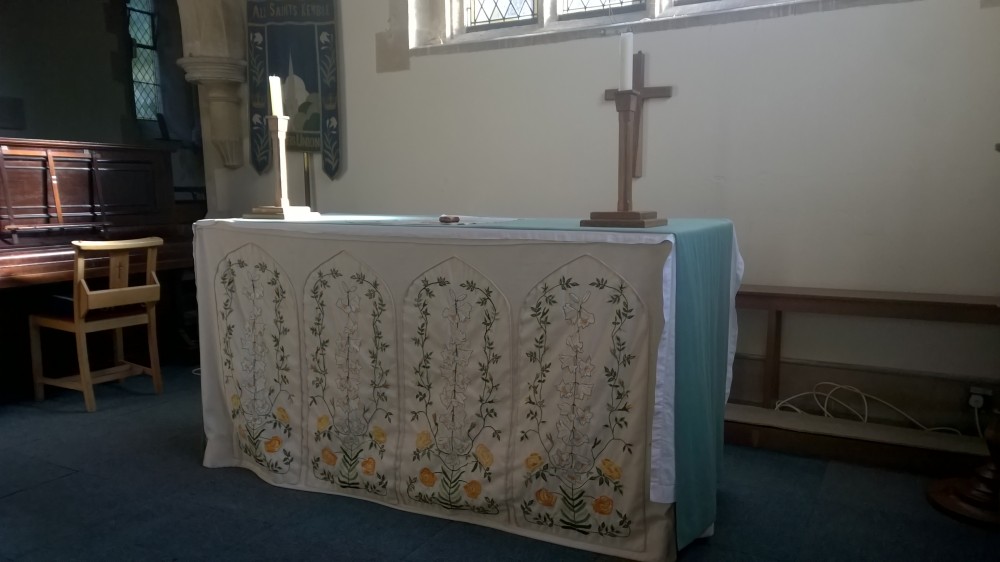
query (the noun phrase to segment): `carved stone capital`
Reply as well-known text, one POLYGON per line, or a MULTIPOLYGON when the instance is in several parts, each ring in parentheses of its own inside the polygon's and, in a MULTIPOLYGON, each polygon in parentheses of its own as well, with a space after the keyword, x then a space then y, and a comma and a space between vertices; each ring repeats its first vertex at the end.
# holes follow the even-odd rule
POLYGON ((178 59, 178 63, 185 71, 187 81, 198 83, 213 82, 217 81, 243 83, 246 79, 246 61, 227 57, 209 56, 192 56, 178 59))
POLYGON ((178 63, 185 71, 187 80, 198 84, 205 101, 207 102, 210 125, 211 144, 217 149, 225 168, 236 169, 241 167, 244 163, 242 148, 242 129, 240 114, 242 100, 240 93, 241 87, 246 78, 246 61, 225 57, 194 56, 178 59, 178 63))

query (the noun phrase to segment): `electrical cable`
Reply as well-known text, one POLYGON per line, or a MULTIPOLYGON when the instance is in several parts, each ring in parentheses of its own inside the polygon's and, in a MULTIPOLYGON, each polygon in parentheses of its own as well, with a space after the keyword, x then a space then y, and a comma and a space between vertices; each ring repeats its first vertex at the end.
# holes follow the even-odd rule
MULTIPOLYGON (((814 385, 813 391, 800 393, 778 401, 775 406, 775 411, 784 408, 800 413, 807 413, 790 403, 791 400, 805 396, 811 396, 824 417, 836 418, 829 408, 831 401, 846 409, 864 423, 869 422, 869 400, 881 403, 899 414, 924 431, 945 432, 962 435, 960 430, 949 427, 928 427, 894 405, 876 396, 866 393, 855 387, 831 382, 821 382, 814 385), (839 391, 854 393, 862 402, 862 413, 838 398, 832 395, 839 391), (820 389, 826 387, 833 387, 825 393, 820 389)), ((977 430, 979 427, 978 410, 976 410, 976 416, 977 430)))

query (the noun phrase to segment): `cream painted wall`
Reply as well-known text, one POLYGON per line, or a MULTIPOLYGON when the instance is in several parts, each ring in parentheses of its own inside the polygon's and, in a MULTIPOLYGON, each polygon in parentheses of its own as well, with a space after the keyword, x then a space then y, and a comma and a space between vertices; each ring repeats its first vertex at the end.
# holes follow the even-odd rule
MULTIPOLYGON (((646 105, 645 176, 635 184, 635 206, 675 217, 728 217, 734 221, 746 265, 746 283, 965 294, 1000 295, 1000 155, 993 148, 1000 138, 1000 9, 983 9, 979 0, 920 0, 782 18, 637 34, 635 47, 648 53, 648 82, 675 86, 675 98, 646 105)), ((388 28, 388 1, 342 0, 343 172, 335 182, 320 176, 317 201, 320 211, 580 217, 615 205, 617 124, 613 106, 601 100, 603 90, 617 83, 618 37, 460 54, 414 57, 409 71, 375 74, 375 34, 388 28)), ((802 317, 788 321, 786 350, 791 357, 845 361, 1000 379, 998 329, 937 326, 802 317)), ((241 212, 254 204, 253 174, 220 172, 215 177, 231 186, 225 207, 241 212)), ((753 352, 760 342, 758 319, 746 315, 740 349, 753 352)), ((292 165, 291 183, 298 185, 301 175, 292 165)))
MULTIPOLYGON (((1000 295, 1000 155, 992 148, 1000 139, 1000 10, 980 8, 980 0, 925 0, 765 20, 638 34, 635 48, 647 51, 649 83, 675 85, 675 98, 647 104, 644 177, 635 184, 635 206, 675 216, 720 216, 734 219, 747 266, 747 283, 1000 295)), ((387 28, 387 1, 342 1, 345 173, 336 181, 321 181, 318 202, 322 211, 440 213, 575 217, 615 205, 617 114, 600 94, 617 83, 617 37, 473 53, 413 58, 410 71, 375 74, 374 34, 387 28)))

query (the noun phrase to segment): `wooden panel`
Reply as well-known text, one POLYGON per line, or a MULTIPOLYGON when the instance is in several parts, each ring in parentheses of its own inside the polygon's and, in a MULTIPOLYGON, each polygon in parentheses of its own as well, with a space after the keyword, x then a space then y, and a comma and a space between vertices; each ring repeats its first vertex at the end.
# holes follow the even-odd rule
POLYGON ((87 290, 83 294, 84 311, 158 301, 160 296, 160 287, 156 285, 149 285, 93 291, 87 290))
POLYGON ((737 308, 858 316, 991 324, 1000 324, 1000 298, 994 297, 848 290, 744 285, 740 290, 736 299, 737 308))
MULTIPOLYGON (((93 143, 0 138, 0 145, 8 147, 8 153, 4 158, 6 173, 5 191, 9 194, 13 222, 19 225, 47 224, 56 222, 56 209, 52 191, 47 180, 48 171, 43 150, 52 150, 65 221, 69 223, 100 222, 129 225, 169 222, 173 211, 173 188, 169 152, 155 149, 93 143), (103 194, 105 210, 102 217, 98 186, 103 194), (91 154, 96 155, 96 171, 92 169, 91 154)), ((7 200, 0 191, 0 217, 6 225, 12 222, 7 212, 7 200)))
POLYGON ((724 433, 726 444, 768 449, 798 455, 804 455, 903 471, 931 476, 948 476, 960 473, 965 469, 970 470, 984 462, 982 456, 939 451, 825 435, 820 435, 736 422, 726 421, 724 433))

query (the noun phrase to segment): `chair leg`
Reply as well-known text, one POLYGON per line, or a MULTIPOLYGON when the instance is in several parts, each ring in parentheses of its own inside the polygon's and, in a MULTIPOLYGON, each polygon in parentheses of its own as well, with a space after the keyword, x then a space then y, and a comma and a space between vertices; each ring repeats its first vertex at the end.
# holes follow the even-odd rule
POLYGON ((35 401, 42 401, 44 398, 44 390, 42 360, 42 354, 40 336, 40 328, 35 322, 33 317, 29 317, 29 328, 30 342, 31 362, 35 401))
POLYGON ((148 350, 150 365, 151 376, 153 380, 154 387, 154 391, 158 394, 162 393, 163 389, 158 350, 155 307, 150 306, 148 310, 148 322, 147 326, 148 344, 148 350))
POLYGON ((115 360, 115 365, 120 365, 124 363, 123 328, 116 328, 114 332, 115 360))
POLYGON ((85 332, 79 331, 75 333, 80 376, 81 391, 83 392, 87 412, 94 412, 96 409, 96 404, 89 363, 86 334, 85 332))

